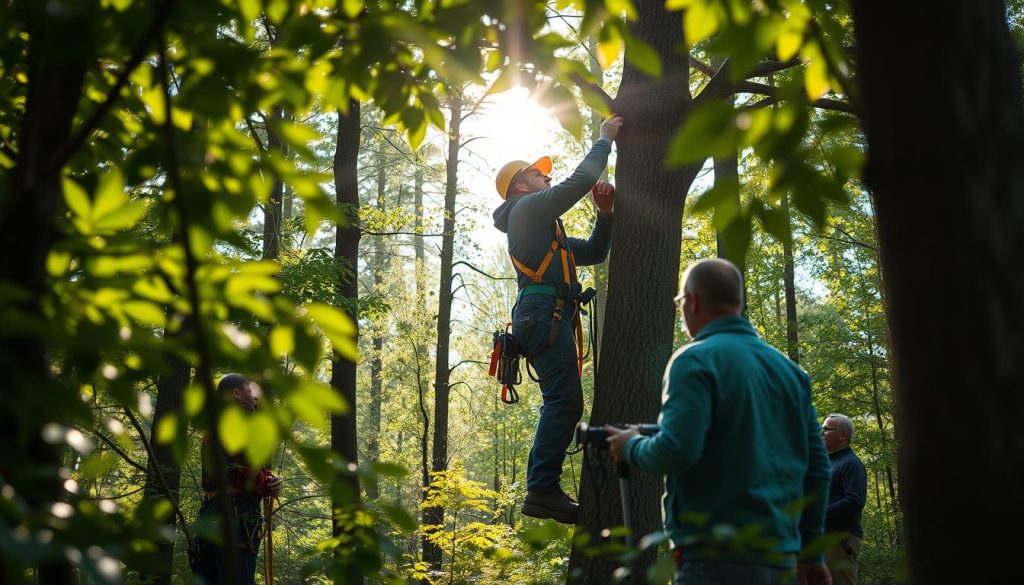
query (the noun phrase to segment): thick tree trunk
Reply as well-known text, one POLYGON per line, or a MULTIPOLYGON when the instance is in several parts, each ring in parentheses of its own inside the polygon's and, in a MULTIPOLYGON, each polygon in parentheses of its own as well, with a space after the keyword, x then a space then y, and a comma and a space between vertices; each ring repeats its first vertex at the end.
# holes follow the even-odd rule
POLYGON ((859 60, 863 120, 870 153, 864 178, 874 194, 895 364, 894 378, 899 421, 901 498, 904 508, 911 583, 1007 583, 1019 581, 1017 538, 953 538, 949 535, 990 535, 1000 526, 1018 526, 1024 519, 1024 508, 1016 504, 1024 478, 1024 433, 1018 416, 1024 406, 1024 273, 1019 269, 1024 252, 1024 108, 1017 49, 1008 31, 1004 3, 992 0, 945 4, 939 9, 927 2, 882 3, 860 0, 853 2, 859 60), (981 559, 972 563, 934 562, 954 558, 981 559), (908 107, 907 95, 928 96, 908 107), (893 67, 893 54, 910 66, 893 67), (943 530, 934 530, 935 518, 942 518, 943 530))
MULTIPOLYGON (((661 57, 666 70, 663 79, 651 79, 627 62, 614 111, 623 115, 626 122, 618 138, 616 217, 613 230, 613 246, 609 263, 609 288, 602 357, 597 374, 591 424, 654 422, 660 409, 661 376, 672 351, 675 311, 672 301, 678 281, 682 214, 687 191, 700 165, 670 170, 662 162, 673 132, 679 127, 690 106, 687 60, 678 54, 683 44, 680 12, 666 13, 663 1, 645 0, 636 3, 640 17, 632 26, 635 34, 652 45, 661 57)), ((602 529, 623 524, 614 470, 607 457, 598 454, 590 466, 584 466, 580 497, 580 529, 590 534, 592 542, 600 542, 602 529), (595 494, 595 479, 606 487, 595 494), (603 478, 590 478, 593 473, 603 474, 603 478)), ((661 529, 660 498, 662 478, 635 472, 632 479, 631 511, 635 538, 661 529)), ((570 578, 589 584, 609 583, 615 566, 614 559, 588 556, 575 546, 570 558, 570 578)), ((654 561, 654 551, 647 552, 638 562, 641 572, 654 561)))
MULTIPOLYGON (((53 407, 69 401, 55 398, 55 393, 76 393, 53 379, 43 339, 35 334, 34 326, 44 327, 45 318, 39 302, 46 297, 46 260, 53 243, 57 211, 62 193, 60 168, 52 168, 52 157, 69 138, 72 122, 82 91, 88 56, 65 51, 63 41, 81 21, 76 9, 39 16, 30 31, 28 52, 29 84, 21 126, 17 134, 18 154, 14 168, 7 173, 9 183, 0 196, 0 285, 16 287, 22 298, 5 302, 8 315, 19 315, 21 327, 0 327, 0 386, 4 395, 0 403, 0 447, 9 485, 29 504, 33 516, 44 519, 53 503, 65 498, 61 469, 64 446, 43 441, 41 429, 50 422, 62 423, 68 413, 53 407)), ((40 563, 35 577, 40 585, 73 583, 75 570, 58 546, 56 556, 40 563)), ((17 559, 0 560, 0 580, 23 578, 7 571, 23 564, 17 559)))
MULTIPOLYGON (((448 139, 447 177, 442 242, 440 277, 438 292, 439 296, 435 377, 434 427, 432 461, 432 472, 447 470, 448 452, 449 381, 449 354, 451 327, 452 281, 455 232, 455 222, 459 153, 461 137, 460 132, 462 113, 462 96, 457 90, 450 100, 450 125, 448 139)), ((432 570, 441 570, 442 550, 423 539, 423 560, 430 562, 432 570)), ((430 525, 444 525, 444 508, 432 507, 424 511, 424 523, 430 525)))
MULTIPOLYGON (((337 203, 348 221, 337 225, 335 257, 341 267, 338 290, 353 312, 358 298, 357 274, 360 233, 358 221, 359 198, 358 189, 358 156, 360 145, 360 102, 351 99, 348 114, 338 113, 338 134, 334 162, 334 172, 337 203)), ((358 460, 356 385, 356 364, 334 354, 332 361, 331 385, 343 396, 348 406, 347 414, 331 416, 331 447, 349 462, 355 464, 358 460)), ((349 474, 338 478, 339 485, 332 488, 332 507, 335 513, 339 510, 353 510, 360 502, 359 480, 357 475, 349 474)), ((358 567, 350 565, 345 579, 337 583, 362 583, 363 579, 358 567)), ((339 534, 343 527, 334 521, 333 534, 339 534)), ((357 315, 349 314, 354 322, 358 324, 357 315)))
MULTIPOLYGON (((152 500, 167 498, 160 474, 175 502, 180 502, 179 492, 181 467, 174 455, 171 444, 162 444, 156 440, 156 430, 164 418, 173 413, 182 412, 184 390, 187 386, 191 376, 191 365, 169 350, 165 355, 169 371, 157 379, 157 395, 149 441, 154 456, 148 459, 144 491, 145 499, 152 500)), ((172 581, 174 554, 174 539, 158 540, 155 570, 142 576, 142 582, 154 585, 171 585, 172 581)), ((177 515, 171 515, 163 521, 173 535, 177 519, 177 515)), ((165 338, 169 335, 165 331, 165 338)))

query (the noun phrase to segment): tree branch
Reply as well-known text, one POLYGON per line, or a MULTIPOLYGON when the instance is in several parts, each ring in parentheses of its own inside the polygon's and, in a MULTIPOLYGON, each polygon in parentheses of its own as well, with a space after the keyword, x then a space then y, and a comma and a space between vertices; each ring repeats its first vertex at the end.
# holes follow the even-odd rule
MULTIPOLYGON (((751 106, 755 108, 762 108, 779 102, 778 88, 770 85, 748 81, 744 81, 735 86, 736 93, 746 93, 766 96, 770 99, 761 100, 751 106)), ((844 101, 825 98, 821 98, 810 102, 811 106, 821 109, 839 111, 858 116, 858 112, 852 104, 844 101)))
POLYGON ((120 96, 120 92, 127 83, 130 75, 141 63, 145 57, 146 49, 155 39, 162 38, 161 31, 176 0, 166 0, 156 8, 152 22, 133 49, 120 74, 104 100, 92 113, 80 127, 77 133, 58 149, 46 170, 47 174, 58 172, 71 157, 82 145, 90 134, 95 130, 120 96))
POLYGON ((745 75, 745 79, 767 76, 773 73, 797 66, 802 63, 797 56, 786 61, 766 60, 758 64, 745 75))
POLYGON ((600 96, 610 110, 614 110, 615 99, 610 96, 602 87, 586 79, 578 73, 570 73, 569 78, 583 91, 589 90, 594 92, 600 96))
POLYGON ((481 274, 492 280, 517 280, 513 277, 497 277, 490 274, 484 271, 465 261, 458 261, 453 264, 453 268, 459 265, 464 265, 472 270, 481 274))
POLYGON ((97 431, 92 432, 102 441, 106 444, 126 462, 133 467, 141 471, 145 474, 148 473, 146 467, 135 461, 116 444, 103 434, 97 431))
POLYGON ((689 60, 690 66, 707 76, 711 77, 715 75, 714 69, 709 65, 701 61, 692 55, 690 55, 689 60))

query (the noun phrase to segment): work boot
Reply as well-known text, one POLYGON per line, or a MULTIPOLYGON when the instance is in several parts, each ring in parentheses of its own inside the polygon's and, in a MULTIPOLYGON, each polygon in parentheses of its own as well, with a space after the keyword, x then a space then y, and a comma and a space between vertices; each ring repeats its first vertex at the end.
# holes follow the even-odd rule
POLYGON ((523 515, 540 519, 553 519, 560 523, 574 525, 577 521, 579 504, 561 490, 560 490, 555 492, 528 492, 521 509, 523 515))

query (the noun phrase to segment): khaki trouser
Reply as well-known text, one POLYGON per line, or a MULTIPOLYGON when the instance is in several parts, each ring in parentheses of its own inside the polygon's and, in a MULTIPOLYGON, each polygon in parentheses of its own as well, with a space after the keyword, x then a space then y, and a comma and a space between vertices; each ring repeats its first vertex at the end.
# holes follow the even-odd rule
POLYGON ((862 546, 862 539, 848 533, 841 542, 828 549, 825 554, 827 566, 832 576, 833 585, 857 585, 857 580, 859 557, 862 546))

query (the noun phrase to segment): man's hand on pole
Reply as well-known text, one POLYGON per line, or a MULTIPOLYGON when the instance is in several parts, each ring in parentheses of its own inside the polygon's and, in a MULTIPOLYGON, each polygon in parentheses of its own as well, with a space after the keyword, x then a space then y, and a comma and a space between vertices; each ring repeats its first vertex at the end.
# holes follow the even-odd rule
POLYGON ((605 216, 611 216, 614 211, 615 187, 607 182, 599 181, 592 190, 592 196, 600 215, 605 216))
POLYGON ((266 484, 271 493, 271 496, 274 497, 278 496, 280 492, 283 485, 283 479, 280 477, 275 475, 271 475, 266 484))
POLYGON ((609 434, 607 441, 609 445, 609 451, 611 456, 616 462, 625 463, 625 458, 624 451, 626 443, 633 437, 641 435, 636 425, 632 425, 625 429, 621 429, 613 426, 606 426, 604 428, 609 434))

